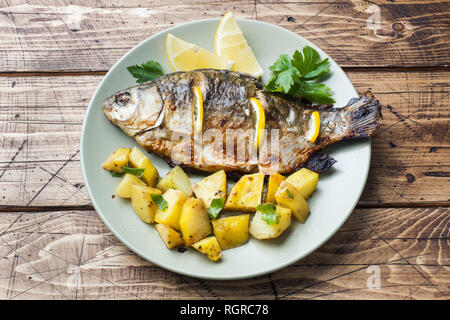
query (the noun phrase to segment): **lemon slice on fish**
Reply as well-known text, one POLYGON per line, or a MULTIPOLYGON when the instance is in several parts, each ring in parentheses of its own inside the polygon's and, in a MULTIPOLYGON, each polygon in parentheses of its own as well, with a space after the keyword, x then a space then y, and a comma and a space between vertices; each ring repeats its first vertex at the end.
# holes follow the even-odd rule
POLYGON ((315 142, 319 134, 320 130, 320 115, 318 111, 314 111, 311 115, 310 119, 309 120, 309 126, 308 130, 306 134, 306 139, 313 143, 315 142))
POLYGON ((253 97, 249 98, 249 104, 250 104, 253 121, 255 132, 254 138, 253 145, 254 148, 258 149, 262 142, 264 136, 265 122, 265 116, 264 109, 262 105, 259 100, 253 97))
POLYGON ((221 57, 203 48, 183 40, 169 33, 166 39, 166 53, 171 67, 173 71, 189 71, 197 69, 209 68, 216 69, 226 69, 228 70, 232 67, 234 62, 229 60, 224 57, 221 57))
POLYGON ((263 75, 263 70, 259 64, 252 50, 249 46, 240 28, 230 10, 221 20, 215 34, 215 53, 220 56, 224 57, 235 62, 231 70, 247 73, 255 77, 259 77, 263 75))
POLYGON ((193 106, 194 128, 194 134, 198 134, 202 132, 203 117, 203 98, 202 93, 199 87, 195 86, 193 88, 193 106))

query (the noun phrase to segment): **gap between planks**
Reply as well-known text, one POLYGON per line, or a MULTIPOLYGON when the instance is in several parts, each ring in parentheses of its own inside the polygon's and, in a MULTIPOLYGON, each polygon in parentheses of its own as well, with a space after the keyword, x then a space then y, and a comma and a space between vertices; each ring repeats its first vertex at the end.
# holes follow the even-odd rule
MULTIPOLYGON (((450 71, 450 65, 446 65, 444 66, 418 66, 402 67, 394 66, 390 67, 388 66, 382 66, 348 67, 342 67, 343 71, 356 72, 419 72, 446 71, 450 71)), ((58 76, 62 77, 73 76, 86 76, 93 75, 102 76, 106 74, 109 70, 95 71, 60 71, 57 70, 53 71, 27 71, 5 72, 0 72, 0 77, 45 77, 58 76)))

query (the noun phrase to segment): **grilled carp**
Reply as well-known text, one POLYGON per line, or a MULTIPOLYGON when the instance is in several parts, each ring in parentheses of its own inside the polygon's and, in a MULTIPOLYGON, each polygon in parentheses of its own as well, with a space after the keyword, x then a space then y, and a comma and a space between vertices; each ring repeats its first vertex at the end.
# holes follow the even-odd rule
MULTIPOLYGON (((309 159, 319 151, 330 145, 343 140, 370 136, 376 127, 380 112, 380 104, 369 91, 361 97, 353 99, 343 108, 335 108, 329 105, 315 106, 300 99, 281 94, 264 91, 262 83, 257 79, 243 73, 221 70, 202 69, 188 72, 177 72, 165 75, 153 81, 122 90, 105 100, 102 108, 109 120, 138 142, 147 151, 156 153, 172 164, 179 164, 192 169, 209 172, 224 170, 228 173, 248 173, 261 172, 265 174, 277 173, 290 173, 306 165, 309 159), (256 149, 252 142, 256 133, 255 128, 256 116, 249 103, 249 98, 256 98, 264 108, 265 128, 262 134, 262 141, 256 149), (320 115, 320 129, 318 137, 313 143, 306 138, 311 116, 314 111, 318 111, 320 115), (203 114, 201 130, 197 133, 194 129, 195 117, 198 117, 195 105, 194 87, 199 88, 202 95, 203 114)), ((316 160, 334 164, 331 158, 320 156, 316 160)))

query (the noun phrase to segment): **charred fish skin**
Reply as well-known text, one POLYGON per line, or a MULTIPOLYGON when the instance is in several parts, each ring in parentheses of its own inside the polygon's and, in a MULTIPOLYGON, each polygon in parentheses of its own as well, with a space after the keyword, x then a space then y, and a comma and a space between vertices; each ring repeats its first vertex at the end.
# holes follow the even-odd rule
MULTIPOLYGON (((177 72, 163 76, 153 81, 122 90, 104 101, 103 110, 108 119, 136 141, 146 150, 158 154, 173 165, 179 164, 197 171, 213 172, 222 169, 230 173, 247 173, 260 172, 267 174, 277 172, 287 174, 307 165, 309 159, 315 154, 329 145, 344 140, 369 137, 375 129, 380 115, 380 104, 370 92, 366 92, 361 98, 352 99, 344 108, 335 108, 329 105, 313 106, 302 99, 264 91, 262 83, 257 79, 243 73, 221 70, 203 69, 187 72, 177 72), (250 109, 249 98, 256 97, 262 104, 265 115, 265 138, 256 157, 250 152, 245 151, 242 158, 236 155, 236 146, 229 147, 227 138, 240 139, 246 145, 250 141, 255 118, 250 109), (196 144, 198 137, 194 135, 193 124, 193 87, 199 87, 203 97, 203 119, 201 144, 196 144), (319 111, 321 121, 318 139, 313 144, 305 138, 309 119, 313 111, 319 111), (276 141, 276 150, 271 147, 276 141)), ((334 162, 327 158, 316 158, 315 168, 329 168, 334 162)))

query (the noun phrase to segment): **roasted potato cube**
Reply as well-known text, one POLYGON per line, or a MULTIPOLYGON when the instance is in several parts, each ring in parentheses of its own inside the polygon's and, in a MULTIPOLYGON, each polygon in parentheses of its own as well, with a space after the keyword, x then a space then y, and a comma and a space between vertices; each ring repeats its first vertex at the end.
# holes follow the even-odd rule
POLYGON ((212 230, 211 229, 210 220, 206 209, 201 199, 188 198, 184 204, 182 210, 179 222, 181 232, 184 240, 187 246, 189 246, 198 241, 204 238, 210 234, 212 230))
POLYGON ((163 211, 158 207, 155 217, 155 222, 168 225, 177 230, 180 230, 180 225, 179 223, 181 211, 183 207, 184 202, 186 201, 186 197, 182 191, 173 189, 168 189, 163 195, 164 200, 167 202, 167 206, 163 211))
POLYGON ((137 168, 144 168, 145 170, 142 176, 142 180, 146 182, 149 186, 154 187, 159 177, 159 174, 157 170, 146 155, 142 151, 135 146, 130 153, 129 156, 131 166, 137 168))
POLYGON ((122 173, 125 165, 128 165, 129 161, 129 155, 131 150, 128 148, 119 148, 109 155, 109 157, 103 162, 102 167, 104 169, 115 172, 122 173))
POLYGON ((154 202, 152 201, 151 194, 161 194, 161 190, 154 188, 135 184, 131 186, 132 193, 131 198, 131 203, 134 210, 141 220, 147 223, 154 223, 154 217, 156 213, 158 208, 154 202))
POLYGON ((119 197, 124 198, 131 198, 132 194, 132 185, 136 184, 144 186, 146 186, 145 182, 144 182, 138 178, 134 175, 130 174, 124 174, 121 180, 116 188, 116 193, 119 197))
POLYGON ((211 221, 213 226, 214 234, 216 237, 221 249, 224 250, 240 246, 244 244, 248 241, 249 237, 249 214, 245 214, 243 215, 226 217, 214 220, 211 221))
POLYGON ((171 188, 173 189, 180 190, 188 197, 192 195, 191 183, 187 174, 183 171, 181 167, 176 166, 163 178, 159 182, 156 187, 160 189, 164 192, 171 188))
POLYGON ((302 195, 304 199, 307 199, 313 192, 317 186, 319 177, 319 174, 308 169, 302 168, 291 175, 285 180, 296 188, 302 195))
POLYGON ((197 198, 202 199, 206 208, 209 208, 212 200, 216 198, 226 198, 227 184, 226 175, 224 170, 221 170, 205 178, 197 183, 192 185, 193 191, 197 198))
POLYGON ((273 174, 271 174, 269 178, 267 193, 266 198, 266 203, 273 203, 276 201, 275 196, 275 194, 281 182, 286 179, 285 177, 277 173, 273 174))
POLYGON ((261 202, 261 197, 263 188, 264 180, 264 175, 261 173, 257 173, 253 174, 247 175, 242 176, 238 182, 233 186, 229 194, 225 204, 225 209, 239 211, 251 212, 255 212, 257 207, 261 202))
POLYGON ((192 247, 208 257, 210 260, 215 261, 219 260, 222 256, 222 254, 221 249, 217 240, 216 237, 212 236, 211 237, 205 238, 193 244, 192 243, 192 247))
POLYGON ((175 248, 175 247, 184 245, 184 242, 179 232, 167 225, 161 224, 156 224, 155 227, 161 239, 164 243, 168 249, 170 249, 175 248))
POLYGON ((309 208, 307 203, 300 192, 296 188, 290 184, 286 181, 282 181, 276 193, 275 197, 278 205, 287 208, 291 209, 291 213, 299 222, 304 223, 309 215, 309 208))
POLYGON ((259 211, 257 211, 252 220, 249 230, 250 234, 255 238, 260 240, 265 239, 277 238, 279 236, 290 226, 291 222, 291 210, 287 208, 276 206, 276 213, 278 218, 278 222, 271 225, 262 219, 263 214, 259 211))

